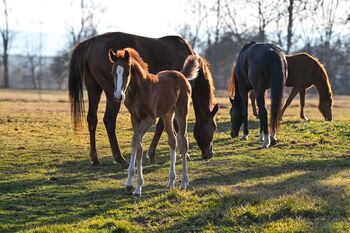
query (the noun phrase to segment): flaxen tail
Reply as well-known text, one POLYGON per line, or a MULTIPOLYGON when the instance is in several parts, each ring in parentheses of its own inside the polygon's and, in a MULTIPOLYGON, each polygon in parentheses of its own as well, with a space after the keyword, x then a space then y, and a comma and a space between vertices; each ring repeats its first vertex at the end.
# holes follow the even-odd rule
POLYGON ((192 55, 188 56, 181 71, 181 72, 187 79, 187 80, 191 81, 197 78, 200 67, 199 60, 199 56, 195 55, 192 55))

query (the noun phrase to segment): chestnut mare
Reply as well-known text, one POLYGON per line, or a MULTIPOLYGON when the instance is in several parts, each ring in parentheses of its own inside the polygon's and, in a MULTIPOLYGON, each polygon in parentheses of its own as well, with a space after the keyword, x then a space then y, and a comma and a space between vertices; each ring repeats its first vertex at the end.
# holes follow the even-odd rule
POLYGON ((237 137, 243 122, 244 130, 244 134, 241 139, 247 139, 249 131, 248 128, 248 92, 253 89, 257 94, 257 102, 259 107, 260 125, 260 139, 263 143, 261 148, 268 148, 271 143, 275 145, 277 129, 282 102, 284 82, 287 74, 286 60, 283 51, 277 45, 261 43, 251 42, 242 48, 237 59, 236 65, 233 71, 229 88, 230 96, 234 96, 230 99, 232 106, 230 111, 232 128, 231 137, 237 137), (271 124, 272 135, 270 139, 268 128, 268 120, 264 94, 268 88, 271 88, 271 124))
MULTIPOLYGON (((299 93, 300 99, 300 118, 307 120, 304 114, 305 98, 305 94, 307 89, 314 85, 317 89, 319 94, 319 109, 322 114, 327 121, 332 121, 332 91, 328 76, 326 71, 324 67, 317 59, 306 53, 300 53, 293 55, 287 55, 286 58, 288 65, 288 76, 286 82, 286 87, 292 87, 291 92, 287 100, 282 109, 281 117, 286 109, 297 94, 299 93)), ((257 113, 255 105, 255 94, 251 93, 250 97, 252 104, 253 111, 253 115, 257 116, 257 113)))
MULTIPOLYGON (((69 94, 71 105, 71 112, 73 121, 76 128, 80 125, 84 114, 83 85, 83 80, 87 90, 89 107, 87 116, 88 128, 90 136, 90 151, 89 156, 92 164, 99 164, 99 161, 96 148, 95 135, 97 123, 97 110, 102 91, 104 91, 107 99, 105 112, 103 120, 107 131, 114 161, 120 163, 124 168, 128 165, 121 153, 115 132, 116 124, 116 117, 119 111, 120 103, 115 102, 113 98, 113 82, 110 77, 110 73, 112 65, 109 61, 107 56, 109 49, 117 50, 129 47, 136 49, 149 66, 150 73, 156 73, 162 70, 181 70, 184 62, 187 56, 195 54, 190 47, 181 37, 174 36, 170 36, 159 38, 150 38, 118 32, 99 35, 89 39, 77 45, 72 54, 69 67, 69 94)), ((202 153, 202 158, 209 158, 213 156, 212 147, 213 136, 216 129, 216 125, 214 117, 218 109, 217 105, 212 107, 214 100, 214 88, 212 76, 207 61, 203 58, 199 58, 200 67, 197 79, 190 82, 192 87, 192 98, 196 120, 193 131, 196 140, 202 153)), ((154 159, 155 150, 164 127, 161 120, 157 125, 155 136, 152 142, 148 153, 151 159, 154 159)))
POLYGON ((131 115, 131 120, 134 133, 131 144, 132 149, 126 184, 126 188, 127 192, 132 192, 133 188, 133 178, 135 167, 135 159, 136 157, 137 173, 136 188, 133 195, 141 196, 143 181, 142 162, 143 149, 141 144, 144 135, 155 122, 158 117, 163 119, 165 130, 168 136, 168 144, 170 148, 170 171, 169 175, 168 188, 173 188, 176 175, 175 171, 176 155, 176 141, 173 123, 174 115, 178 126, 178 131, 177 136, 179 143, 179 148, 182 158, 182 167, 181 188, 187 188, 189 182, 186 163, 188 147, 187 134, 187 117, 189 109, 191 92, 191 86, 189 81, 197 78, 199 67, 198 57, 194 55, 189 56, 186 60, 181 73, 174 70, 161 71, 155 75, 148 73, 148 65, 143 61, 138 52, 131 48, 127 48, 114 52, 109 50, 109 58, 112 65, 112 75, 114 83, 114 99, 118 102, 126 101, 124 103, 131 115))

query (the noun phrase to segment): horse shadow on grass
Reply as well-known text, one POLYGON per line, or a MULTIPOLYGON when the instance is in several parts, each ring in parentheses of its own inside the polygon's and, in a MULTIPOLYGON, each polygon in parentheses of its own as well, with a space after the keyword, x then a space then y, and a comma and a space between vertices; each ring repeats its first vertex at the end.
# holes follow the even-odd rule
MULTIPOLYGON (((203 230, 208 224, 220 227, 224 226, 231 227, 248 227, 252 224, 266 224, 286 218, 300 218, 310 221, 324 219, 331 219, 330 223, 339 220, 346 220, 350 206, 349 198, 344 187, 328 185, 322 182, 334 175, 350 168, 350 161, 346 157, 341 159, 334 159, 314 161, 296 162, 289 162, 279 166, 260 166, 238 171, 234 171, 228 174, 217 173, 209 177, 193 180, 191 184, 197 195, 202 196, 210 194, 217 194, 217 198, 212 206, 179 222, 163 230, 171 232, 179 230, 186 231, 194 231, 203 230), (226 217, 235 208, 241 208, 248 205, 258 205, 261 203, 266 203, 270 200, 295 194, 296 195, 302 191, 307 195, 317 199, 321 199, 324 204, 321 208, 313 209, 294 208, 288 204, 283 204, 272 213, 266 214, 258 214, 244 211, 234 218, 226 217), (272 182, 262 182, 255 185, 239 185, 241 183, 254 179, 259 179, 267 177, 277 177, 283 175, 287 175, 294 172, 297 174, 284 179, 282 179, 272 182), (233 193, 228 193, 220 194, 215 186, 238 185, 234 188, 233 193), (213 188, 208 190, 208 186, 213 188)), ((331 231, 331 224, 321 226, 326 230, 331 231)))

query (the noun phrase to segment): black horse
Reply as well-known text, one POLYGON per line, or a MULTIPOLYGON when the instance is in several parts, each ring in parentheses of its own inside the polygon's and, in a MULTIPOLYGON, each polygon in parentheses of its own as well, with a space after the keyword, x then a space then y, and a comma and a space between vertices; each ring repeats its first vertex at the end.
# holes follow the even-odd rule
POLYGON ((237 137, 242 124, 244 125, 244 133, 241 139, 247 139, 249 131, 248 128, 248 92, 253 89, 257 96, 257 103, 259 108, 260 126, 260 139, 263 143, 261 148, 268 148, 272 144, 276 144, 276 135, 281 107, 282 103, 284 83, 287 75, 287 64, 285 56, 282 50, 277 45, 261 43, 251 42, 243 47, 239 55, 234 69, 232 75, 229 89, 230 93, 230 99, 232 106, 230 111, 232 128, 231 137, 237 137), (272 133, 271 137, 269 136, 267 111, 265 107, 265 101, 264 97, 265 91, 271 87, 271 109, 270 124, 272 133))

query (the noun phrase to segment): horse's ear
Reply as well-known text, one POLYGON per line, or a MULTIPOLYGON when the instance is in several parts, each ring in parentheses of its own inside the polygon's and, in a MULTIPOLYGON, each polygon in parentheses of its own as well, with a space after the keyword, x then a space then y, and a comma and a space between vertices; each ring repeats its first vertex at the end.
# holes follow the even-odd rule
POLYGON ((214 117, 218 111, 219 107, 218 108, 218 104, 215 104, 213 110, 211 112, 212 117, 214 117))
POLYGON ((114 63, 117 58, 115 53, 114 53, 112 49, 109 49, 109 54, 108 52, 110 62, 113 63, 114 63))
POLYGON ((127 50, 123 50, 125 51, 124 54, 124 59, 129 60, 130 56, 129 51, 127 50))
POLYGON ((230 103, 233 104, 234 104, 234 99, 230 97, 229 96, 230 103))

